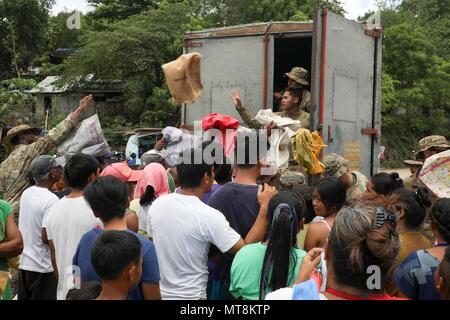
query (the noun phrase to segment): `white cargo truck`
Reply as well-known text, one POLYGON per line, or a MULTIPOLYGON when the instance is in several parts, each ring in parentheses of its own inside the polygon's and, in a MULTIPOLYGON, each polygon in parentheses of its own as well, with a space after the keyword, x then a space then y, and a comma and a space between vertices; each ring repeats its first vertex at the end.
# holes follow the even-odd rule
POLYGON ((381 112, 381 59, 382 53, 381 28, 372 27, 352 21, 323 9, 318 9, 312 22, 271 22, 212 29, 187 33, 184 38, 184 53, 197 52, 202 54, 201 75, 205 93, 192 105, 183 105, 182 110, 181 126, 190 129, 194 123, 210 113, 216 112, 233 116, 242 121, 232 103, 230 96, 233 88, 240 88, 243 104, 255 115, 259 110, 273 107, 273 92, 285 88, 287 84, 283 75, 297 65, 310 71, 311 110, 311 120, 310 129, 319 131, 328 147, 324 149, 323 155, 334 152, 342 155, 349 160, 352 169, 359 170, 368 176, 378 172, 379 167, 381 112))

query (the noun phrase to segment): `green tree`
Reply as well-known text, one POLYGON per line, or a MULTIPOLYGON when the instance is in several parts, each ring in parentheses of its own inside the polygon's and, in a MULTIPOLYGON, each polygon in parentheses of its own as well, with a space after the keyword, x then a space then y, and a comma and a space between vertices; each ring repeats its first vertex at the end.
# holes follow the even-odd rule
POLYGON ((450 60, 439 57, 439 51, 432 37, 428 35, 428 29, 409 19, 405 12, 389 9, 390 25, 384 30, 383 55, 384 72, 383 79, 383 109, 383 142, 388 148, 388 159, 398 164, 406 157, 410 156, 411 150, 415 149, 417 141, 424 136, 435 134, 450 135, 450 96, 448 88, 450 87, 450 60))
MULTIPOLYGON (((15 49, 18 59, 17 61, 18 69, 26 70, 33 59, 45 50, 44 36, 47 25, 49 14, 49 10, 54 1, 32 0, 2 0, 0 3, 0 36, 3 40, 11 35, 11 26, 13 26, 17 40, 15 44, 15 49)), ((12 64, 13 60, 11 50, 3 45, 0 48, 0 77, 5 78, 11 77, 14 74, 12 64)))
POLYGON ((88 2, 95 7, 95 11, 91 14, 97 19, 122 20, 134 15, 141 13, 148 10, 158 8, 160 1, 154 0, 90 0, 88 2))
MULTIPOLYGON (((161 108, 168 113, 177 111, 176 106, 171 100, 164 86, 165 84, 161 65, 174 59, 182 53, 181 37, 190 21, 188 16, 189 8, 185 3, 166 3, 159 8, 134 16, 122 21, 118 21, 110 24, 107 30, 89 32, 81 38, 83 48, 71 58, 65 61, 63 81, 71 84, 76 85, 89 74, 94 74, 96 79, 106 80, 122 80, 126 92, 124 102, 129 111, 127 115, 130 121, 136 123, 140 121, 141 116, 146 110, 158 113, 161 108), (160 93, 157 88, 164 90, 165 95, 160 93), (159 99, 153 99, 157 92, 159 99)), ((149 121, 148 125, 155 125, 149 121)), ((156 117, 158 123, 161 119, 156 117)))

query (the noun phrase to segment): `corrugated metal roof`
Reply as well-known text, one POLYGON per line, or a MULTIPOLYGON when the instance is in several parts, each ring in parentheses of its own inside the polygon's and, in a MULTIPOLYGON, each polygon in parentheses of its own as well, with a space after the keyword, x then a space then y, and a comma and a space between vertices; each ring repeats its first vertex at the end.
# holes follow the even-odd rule
POLYGON ((61 88, 55 86, 54 83, 60 79, 60 77, 58 76, 48 76, 42 81, 34 88, 29 92, 32 93, 62 93, 66 91, 68 86, 64 86, 61 88))

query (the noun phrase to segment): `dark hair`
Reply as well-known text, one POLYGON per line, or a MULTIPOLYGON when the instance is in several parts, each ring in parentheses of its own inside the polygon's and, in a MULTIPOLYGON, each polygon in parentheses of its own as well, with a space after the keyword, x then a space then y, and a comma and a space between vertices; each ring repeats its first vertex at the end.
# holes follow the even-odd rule
POLYGON ((92 264, 97 274, 103 280, 115 280, 120 277, 121 273, 132 263, 138 265, 141 254, 141 244, 137 236, 128 231, 123 231, 109 230, 107 231, 103 231, 93 244, 91 256, 92 264))
POLYGON ((239 132, 236 137, 235 148, 235 155, 236 163, 238 168, 246 169, 251 168, 257 165, 257 162, 261 160, 266 154, 270 147, 270 143, 266 136, 263 135, 259 130, 251 129, 251 131, 247 131, 239 132))
POLYGON ((448 289, 450 285, 450 248, 449 246, 446 250, 444 257, 440 265, 440 274, 443 280, 447 287, 448 289))
POLYGON ((17 135, 10 140, 10 141, 12 145, 17 145, 19 142, 19 136, 21 135, 17 135))
POLYGON ((130 156, 132 159, 136 159, 137 156, 136 153, 131 153, 130 156))
POLYGON ((220 143, 216 141, 215 137, 213 135, 212 140, 202 142, 202 147, 204 151, 207 148, 211 150, 211 156, 215 159, 213 164, 215 175, 215 180, 217 183, 222 185, 232 180, 232 170, 229 158, 225 154, 224 148, 220 143), (220 149, 220 154, 216 154, 216 150, 220 149))
POLYGON ((391 194, 396 197, 403 207, 405 215, 405 224, 408 229, 413 230, 418 229, 423 222, 426 216, 427 212, 427 208, 431 207, 432 202, 429 194, 428 190, 424 188, 420 188, 417 192, 414 192, 403 188, 401 189, 397 189, 391 194))
POLYGON ((99 162, 93 157, 89 155, 83 154, 74 154, 68 161, 64 168, 64 175, 68 185, 72 188, 83 189, 87 186, 89 182, 89 178, 92 174, 96 174, 99 167, 99 162))
POLYGON ((299 100, 299 105, 302 101, 304 89, 303 87, 296 85, 293 86, 291 86, 286 89, 285 92, 289 92, 289 93, 292 97, 300 99, 299 100))
POLYGON ((305 214, 305 218, 304 223, 307 224, 311 222, 316 217, 314 209, 312 200, 312 196, 314 188, 309 186, 294 186, 294 188, 293 192, 300 196, 304 199, 306 207, 305 214))
POLYGON ((300 224, 305 212, 305 203, 303 198, 296 194, 290 191, 280 191, 277 195, 272 198, 269 204, 268 211, 268 233, 266 237, 268 241, 263 264, 260 281, 260 299, 264 299, 268 290, 273 291, 287 286, 291 283, 293 279, 289 278, 289 274, 293 275, 297 262, 297 258, 295 248, 297 241, 297 234, 300 228, 300 224))
POLYGON ((353 207, 346 207, 342 208, 335 218, 329 238, 329 245, 331 249, 332 260, 334 272, 336 279, 339 283, 365 290, 370 290, 367 286, 367 280, 371 275, 368 268, 371 266, 379 266, 381 273, 382 290, 390 278, 392 272, 395 267, 395 262, 400 249, 400 243, 399 236, 396 230, 396 221, 384 220, 379 228, 374 227, 374 223, 377 210, 381 210, 391 215, 391 217, 396 217, 397 213, 391 209, 392 205, 383 200, 379 201, 363 201, 357 204, 353 207))
POLYGON ((146 206, 150 204, 156 199, 154 187, 150 185, 148 185, 144 193, 141 197, 139 201, 140 205, 142 206, 146 206))
POLYGON ((205 174, 211 177, 213 168, 213 164, 207 164, 203 156, 203 149, 198 148, 186 149, 181 155, 181 158, 189 157, 190 163, 185 163, 184 161, 177 165, 177 171, 181 189, 182 188, 194 188, 200 186, 202 180, 205 174), (195 158, 201 159, 201 163, 195 165, 195 158), (197 153, 197 157, 193 156, 197 153))
POLYGON ((434 226, 439 234, 446 242, 450 242, 450 198, 443 198, 436 201, 432 208, 430 216, 434 226))
POLYGON ((346 194, 347 190, 345 185, 336 177, 327 177, 320 180, 314 185, 314 189, 319 193, 321 200, 324 204, 328 211, 329 209, 335 208, 338 210, 344 206, 346 199, 346 194))
POLYGON ((232 169, 231 164, 216 164, 215 166, 214 164, 215 174, 215 179, 218 184, 222 185, 231 181, 232 179, 232 169))
POLYGON ((373 185, 374 191, 381 195, 389 195, 395 190, 402 188, 404 188, 403 181, 397 172, 391 173, 379 173, 371 177, 370 181, 373 185))
POLYGON ((81 283, 81 288, 79 289, 70 289, 67 294, 66 296, 66 300, 76 300, 80 301, 83 300, 94 300, 100 296, 102 290, 102 286, 98 282, 92 281, 87 281, 89 282, 85 282, 81 283))
POLYGON ((103 221, 107 222, 115 218, 123 218, 127 209, 128 201, 128 185, 124 182, 117 178, 112 176, 104 176, 106 177, 101 177, 91 184, 87 186, 84 193, 84 197, 92 209, 99 217, 103 221))

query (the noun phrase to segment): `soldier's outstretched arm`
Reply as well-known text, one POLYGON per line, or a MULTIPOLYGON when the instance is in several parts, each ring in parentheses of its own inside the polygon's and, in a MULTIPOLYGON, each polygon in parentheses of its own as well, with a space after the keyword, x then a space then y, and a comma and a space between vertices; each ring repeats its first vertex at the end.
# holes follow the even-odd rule
POLYGON ((76 127, 80 120, 80 116, 89 106, 92 103, 93 99, 92 95, 90 95, 85 97, 81 100, 77 109, 68 115, 66 119, 62 121, 54 128, 50 130, 46 138, 50 140, 50 145, 56 146, 76 127))
POLYGON ((240 94, 240 90, 235 88, 232 92, 232 99, 236 109, 245 123, 251 128, 256 129, 260 129, 263 127, 248 110, 243 106, 242 105, 240 94))

